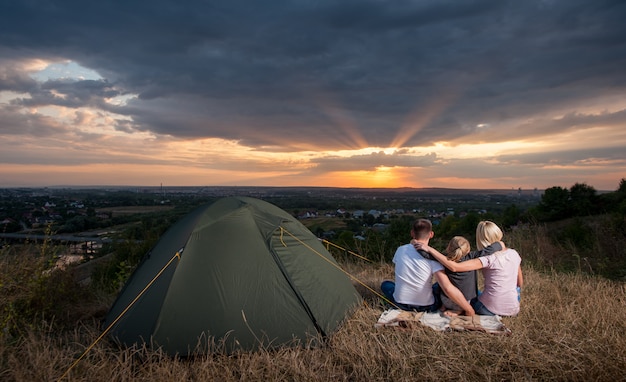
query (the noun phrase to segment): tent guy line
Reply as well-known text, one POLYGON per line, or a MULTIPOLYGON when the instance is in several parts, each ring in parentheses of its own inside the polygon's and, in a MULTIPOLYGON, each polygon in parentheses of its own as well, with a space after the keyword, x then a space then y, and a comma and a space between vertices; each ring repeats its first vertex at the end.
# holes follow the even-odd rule
MULTIPOLYGON (((321 254, 300 240, 288 231, 283 227, 281 225, 281 242, 282 240, 282 231, 286 232, 296 240, 300 242, 305 246, 344 273, 349 277, 354 280, 374 294, 395 307, 399 309, 397 305, 387 299, 387 298, 370 287, 353 275, 341 268, 338 264, 334 264, 329 261, 321 254)), ((337 245, 326 240, 322 240, 323 243, 332 244, 334 247, 342 249, 347 252, 357 257, 370 261, 370 260, 363 257, 355 253, 337 245)))
POLYGON ((86 355, 103 337, 107 335, 112 328, 124 315, 141 297, 169 266, 176 258, 179 262, 181 258, 181 254, 185 248, 182 248, 178 251, 177 251, 167 263, 154 277, 146 286, 136 297, 107 327, 86 350, 82 353, 63 374, 57 381, 63 380, 68 374, 86 355))

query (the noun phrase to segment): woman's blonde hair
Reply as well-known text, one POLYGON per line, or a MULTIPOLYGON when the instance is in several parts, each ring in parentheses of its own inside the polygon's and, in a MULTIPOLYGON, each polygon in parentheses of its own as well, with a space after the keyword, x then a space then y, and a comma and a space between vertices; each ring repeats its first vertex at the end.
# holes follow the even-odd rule
POLYGON ((480 221, 477 226, 476 231, 476 242, 478 250, 481 250, 493 243, 502 240, 503 234, 500 228, 494 223, 490 221, 480 221))
POLYGON ((446 254, 448 259, 456 262, 466 255, 470 252, 470 245, 469 241, 465 238, 461 236, 455 236, 450 240, 446 249, 446 254))

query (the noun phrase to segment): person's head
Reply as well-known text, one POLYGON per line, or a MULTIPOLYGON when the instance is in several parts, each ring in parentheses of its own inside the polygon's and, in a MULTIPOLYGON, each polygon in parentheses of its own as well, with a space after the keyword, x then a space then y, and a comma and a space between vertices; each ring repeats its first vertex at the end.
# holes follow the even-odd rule
POLYGON ((411 236, 415 239, 420 240, 427 241, 434 236, 432 229, 432 224, 430 220, 426 219, 419 219, 414 222, 413 227, 411 232, 411 236))
POLYGON ((477 248, 481 250, 493 243, 501 240, 503 236, 501 229, 494 223, 490 221, 480 221, 477 226, 476 231, 476 240, 477 248))
POLYGON ((449 260, 457 262, 463 257, 469 253, 471 249, 469 241, 465 238, 461 236, 455 236, 450 240, 446 249, 446 255, 449 260))

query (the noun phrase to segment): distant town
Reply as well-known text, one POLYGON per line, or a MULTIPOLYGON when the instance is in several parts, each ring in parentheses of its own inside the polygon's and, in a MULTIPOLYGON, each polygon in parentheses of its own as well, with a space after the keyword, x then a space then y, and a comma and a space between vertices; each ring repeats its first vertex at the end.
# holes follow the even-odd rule
MULTIPOLYGON (((507 206, 514 204, 522 208, 537 204, 541 197, 541 191, 516 189, 506 190, 473 190, 424 188, 374 189, 310 187, 91 187, 25 188, 10 188, 0 189, 0 232, 4 234, 11 233, 42 233, 46 227, 54 226, 56 233, 75 233, 84 231, 87 220, 104 221, 113 219, 115 208, 138 206, 164 207, 185 206, 191 207, 229 196, 248 196, 266 200, 275 204, 301 219, 307 219, 321 216, 362 219, 370 215, 377 223, 394 215, 417 214, 437 219, 452 214, 463 216, 469 212, 498 212, 507 206)), ((126 214, 132 214, 132 209, 127 209, 126 214)))

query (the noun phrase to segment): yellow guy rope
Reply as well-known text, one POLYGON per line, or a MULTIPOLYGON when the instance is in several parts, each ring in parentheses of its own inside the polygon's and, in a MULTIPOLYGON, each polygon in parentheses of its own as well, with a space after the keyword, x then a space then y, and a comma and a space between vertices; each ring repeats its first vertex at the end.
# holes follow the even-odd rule
POLYGON ((371 262, 373 262, 371 260, 364 257, 352 251, 350 251, 333 243, 328 241, 324 239, 320 240, 327 245, 327 248, 328 250, 328 246, 332 245, 333 246, 336 248, 343 250, 348 253, 352 254, 354 256, 366 261, 371 262))
POLYGON ((133 300, 116 318, 101 334, 82 354, 64 373, 57 381, 61 381, 69 372, 72 369, 76 366, 93 347, 100 341, 123 316, 138 300, 145 292, 158 278, 172 262, 176 259, 180 260, 181 250, 177 251, 174 255, 168 262, 157 274, 143 289, 133 300))
POLYGON ((396 306, 398 308, 393 302, 388 300, 387 298, 371 288, 363 282, 340 267, 338 264, 331 261, 316 250, 292 234, 287 230, 284 227, 280 226, 281 230, 281 241, 284 247, 288 246, 284 242, 282 238, 284 232, 306 247, 326 261, 334 267, 338 269, 349 277, 354 280, 374 294, 392 305, 396 306))

